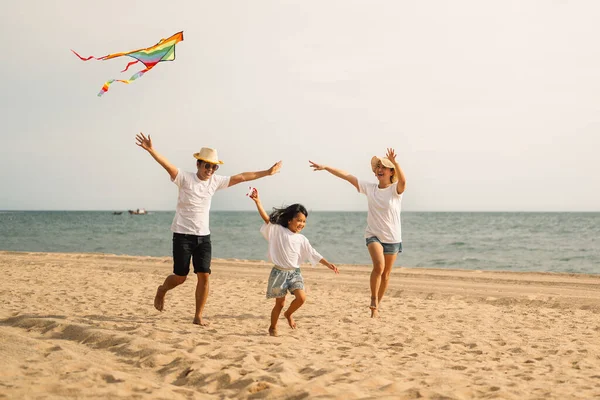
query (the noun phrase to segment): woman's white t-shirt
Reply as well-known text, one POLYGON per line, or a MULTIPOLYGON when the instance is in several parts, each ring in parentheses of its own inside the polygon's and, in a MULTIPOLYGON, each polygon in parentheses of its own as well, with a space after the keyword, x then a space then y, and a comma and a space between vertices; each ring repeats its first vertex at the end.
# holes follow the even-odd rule
POLYGON ((382 243, 398 243, 402 242, 401 233, 401 206, 402 194, 397 194, 397 185, 393 184, 384 189, 378 188, 378 184, 365 181, 359 180, 359 192, 367 195, 368 206, 367 226, 365 232, 365 238, 376 236, 382 243))
POLYGON ((195 173, 178 170, 176 178, 172 180, 179 188, 178 198, 175 216, 171 226, 171 231, 175 233, 196 235, 202 236, 210 234, 209 225, 209 214, 212 197, 216 191, 229 187, 230 177, 226 176, 213 175, 208 179, 204 181, 199 179, 195 173))
POLYGON ((268 259, 279 268, 292 270, 299 267, 306 260, 310 262, 313 266, 319 262, 323 257, 311 246, 308 239, 303 235, 299 233, 294 233, 287 228, 277 224, 268 223, 261 226, 260 231, 263 236, 268 242, 268 259))

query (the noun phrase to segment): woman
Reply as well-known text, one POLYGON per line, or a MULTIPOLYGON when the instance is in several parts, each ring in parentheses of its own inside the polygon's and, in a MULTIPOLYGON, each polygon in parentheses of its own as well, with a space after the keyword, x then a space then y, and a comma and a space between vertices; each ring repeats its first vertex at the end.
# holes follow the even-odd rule
POLYGON ((378 307, 388 286, 392 268, 398 254, 402 250, 401 227, 401 200, 406 184, 406 178, 396 159, 396 155, 394 149, 388 148, 385 158, 374 156, 371 160, 371 167, 379 183, 372 183, 360 180, 346 172, 338 169, 309 161, 311 167, 316 171, 325 170, 334 175, 349 182, 361 193, 367 195, 368 207, 367 226, 365 232, 366 244, 373 263, 373 268, 370 279, 371 299, 370 307, 372 319, 378 316, 378 307))

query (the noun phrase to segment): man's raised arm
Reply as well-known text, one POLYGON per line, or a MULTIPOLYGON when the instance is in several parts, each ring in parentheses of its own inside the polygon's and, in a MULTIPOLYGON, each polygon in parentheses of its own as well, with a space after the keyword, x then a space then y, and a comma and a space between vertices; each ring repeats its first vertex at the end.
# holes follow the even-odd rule
POLYGON ((244 172, 230 177, 229 187, 240 183, 254 180, 258 179, 278 173, 282 165, 282 161, 279 161, 266 170, 253 172, 244 172))
POLYGON ((178 173, 178 169, 174 166, 164 157, 156 151, 153 147, 150 135, 146 136, 141 132, 136 135, 136 144, 145 150, 166 170, 169 174, 172 180, 176 180, 175 179, 178 173))

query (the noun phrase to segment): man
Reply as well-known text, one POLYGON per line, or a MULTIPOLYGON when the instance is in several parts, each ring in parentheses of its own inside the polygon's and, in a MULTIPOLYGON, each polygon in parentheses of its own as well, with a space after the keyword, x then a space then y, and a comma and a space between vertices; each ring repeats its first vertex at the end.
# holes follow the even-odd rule
POLYGON ((178 186, 179 190, 176 212, 171 228, 173 235, 173 274, 168 276, 162 285, 158 287, 153 305, 158 311, 163 311, 165 295, 168 291, 184 283, 189 272, 191 260, 198 279, 195 295, 196 301, 196 309, 193 323, 204 326, 208 324, 202 318, 203 311, 209 292, 209 282, 211 258, 211 246, 209 224, 209 214, 212 196, 215 192, 240 183, 254 180, 267 176, 276 174, 281 169, 281 161, 277 162, 267 170, 255 172, 246 172, 232 176, 221 176, 214 174, 223 162, 219 160, 215 149, 203 148, 195 155, 197 169, 196 173, 181 171, 170 163, 167 159, 158 153, 153 147, 150 135, 146 136, 140 132, 136 137, 136 144, 148 152, 169 174, 172 181, 178 186))

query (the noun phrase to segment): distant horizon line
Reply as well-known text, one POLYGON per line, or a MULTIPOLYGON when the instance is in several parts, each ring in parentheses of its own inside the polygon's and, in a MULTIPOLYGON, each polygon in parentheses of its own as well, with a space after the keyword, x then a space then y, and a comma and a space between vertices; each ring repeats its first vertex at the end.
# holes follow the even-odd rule
MULTIPOLYGON (((403 213, 484 213, 600 213, 600 210, 402 210, 403 213)), ((44 209, 0 209, 0 212, 127 212, 131 209, 44 209)), ((367 213, 367 210, 325 210, 311 209, 310 212, 334 212, 341 213, 345 212, 350 213, 367 213)), ((256 210, 245 210, 233 209, 229 210, 223 209, 221 210, 209 210, 212 212, 239 212, 256 213, 256 210)), ((148 213, 155 212, 175 212, 175 209, 145 209, 148 213)))

